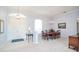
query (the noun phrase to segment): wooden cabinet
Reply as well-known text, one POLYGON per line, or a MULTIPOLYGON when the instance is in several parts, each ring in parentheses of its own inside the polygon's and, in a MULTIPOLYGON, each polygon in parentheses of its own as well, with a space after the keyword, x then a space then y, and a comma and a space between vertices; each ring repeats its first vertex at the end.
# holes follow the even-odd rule
POLYGON ((77 51, 79 51, 79 36, 69 36, 69 48, 72 48, 76 50, 77 51))

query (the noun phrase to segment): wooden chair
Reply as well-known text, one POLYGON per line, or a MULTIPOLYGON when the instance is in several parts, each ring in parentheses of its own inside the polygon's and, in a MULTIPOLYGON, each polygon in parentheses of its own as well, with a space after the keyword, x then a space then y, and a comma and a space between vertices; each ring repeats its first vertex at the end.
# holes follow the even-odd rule
POLYGON ((47 32, 46 34, 43 30, 42 32, 42 39, 47 39, 47 32))

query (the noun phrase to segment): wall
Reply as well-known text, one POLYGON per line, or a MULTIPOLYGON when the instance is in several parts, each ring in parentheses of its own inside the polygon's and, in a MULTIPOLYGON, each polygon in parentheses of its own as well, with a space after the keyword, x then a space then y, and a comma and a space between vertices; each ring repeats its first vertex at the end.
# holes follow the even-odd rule
MULTIPOLYGON (((45 17, 40 17, 42 16, 39 17, 35 15, 34 16, 28 15, 26 15, 26 17, 25 21, 23 21, 22 27, 24 25, 24 30, 21 26, 20 28, 15 27, 16 26, 15 22, 16 24, 16 19, 12 18, 14 19, 9 19, 8 17, 8 13, 5 12, 5 9, 3 10, 0 9, 0 16, 4 21, 5 25, 4 23, 4 27, 5 29, 3 34, 0 34, 0 43, 1 47, 6 41, 6 40, 10 40, 14 39, 10 34, 14 35, 11 33, 14 32, 14 29, 18 30, 16 29, 22 29, 19 31, 23 31, 20 33, 23 33, 23 35, 22 34, 20 35, 16 37, 18 38, 19 37, 20 39, 21 35, 23 36, 26 34, 25 33, 29 32, 28 31, 29 26, 34 34, 34 23, 35 19, 41 19, 43 22, 43 30, 49 29, 52 27, 53 29, 57 30, 61 30, 61 37, 65 37, 66 39, 69 35, 73 35, 77 33, 77 27, 76 29, 77 26, 76 21, 78 17, 79 19, 79 11, 77 10, 72 11, 64 14, 59 15, 53 18, 52 19, 51 21, 50 19, 45 17), (61 23, 64 22, 66 23, 66 29, 58 29, 58 23, 61 23), (48 24, 52 21, 54 21, 53 26, 51 26, 50 28, 50 24, 48 24), (7 22, 10 20, 13 20, 11 22, 7 22), (14 27, 10 26, 13 25, 14 27), (13 32, 8 32, 11 31, 13 32), (14 24, 13 22, 14 20, 14 24)), ((18 25, 20 25, 19 23, 18 25)))
POLYGON ((5 38, 7 38, 6 34, 7 34, 6 30, 7 32, 7 26, 6 28, 7 24, 7 14, 4 10, 6 9, 0 9, 0 19, 4 21, 4 33, 0 34, 0 48, 4 46, 6 43, 7 39, 5 38))
POLYGON ((26 19, 25 18, 19 19, 14 18, 16 17, 9 17, 9 19, 7 21, 7 39, 10 40, 14 39, 25 38, 25 35, 24 35, 26 32, 26 19))
POLYGON ((34 23, 34 21, 37 19, 41 19, 43 22, 43 30, 47 29, 48 28, 47 23, 48 23, 48 19, 43 17, 34 16, 30 15, 26 15, 26 18, 25 19, 17 20, 17 19, 13 17, 9 17, 7 23, 8 24, 7 27, 7 40, 10 40, 20 38, 24 38, 25 39, 26 38, 25 34, 28 33, 28 28, 30 27, 31 28, 31 32, 34 33, 35 36, 34 23))
POLYGON ((49 20, 51 19, 43 19, 43 25, 42 23, 43 27, 42 26, 43 30, 49 30, 50 28, 49 22, 51 22, 49 20))
POLYGON ((56 30, 61 30, 61 37, 68 38, 69 35, 75 35, 77 32, 77 19, 79 16, 79 11, 77 10, 73 10, 75 11, 71 11, 67 13, 63 14, 60 15, 53 18, 54 22, 55 22, 53 28, 56 30), (66 23, 66 29, 58 29, 58 23, 66 23))

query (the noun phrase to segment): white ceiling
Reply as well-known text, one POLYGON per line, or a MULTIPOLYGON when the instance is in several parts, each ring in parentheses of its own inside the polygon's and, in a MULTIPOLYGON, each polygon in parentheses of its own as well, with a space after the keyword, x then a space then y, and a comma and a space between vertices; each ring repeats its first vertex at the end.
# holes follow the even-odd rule
MULTIPOLYGON (((77 9, 79 9, 79 7, 77 6, 18 6, 20 7, 14 6, 7 6, 9 7, 5 6, 7 7, 2 7, 6 9, 8 13, 14 13, 19 12, 24 14, 35 15, 48 17, 52 17, 58 14, 60 14, 64 12, 65 10, 66 12, 71 11, 77 9)), ((1 6, 0 9, 2 8, 1 6)))

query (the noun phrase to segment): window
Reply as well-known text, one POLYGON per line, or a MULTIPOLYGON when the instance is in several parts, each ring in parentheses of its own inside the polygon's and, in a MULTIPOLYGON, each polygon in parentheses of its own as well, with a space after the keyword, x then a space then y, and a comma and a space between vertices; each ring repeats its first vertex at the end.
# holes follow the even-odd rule
POLYGON ((37 33, 41 33, 42 29, 42 20, 38 19, 36 19, 35 22, 35 30, 37 33))

